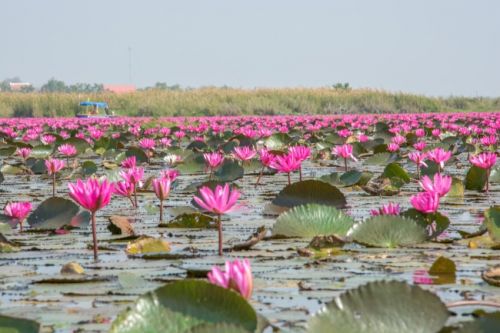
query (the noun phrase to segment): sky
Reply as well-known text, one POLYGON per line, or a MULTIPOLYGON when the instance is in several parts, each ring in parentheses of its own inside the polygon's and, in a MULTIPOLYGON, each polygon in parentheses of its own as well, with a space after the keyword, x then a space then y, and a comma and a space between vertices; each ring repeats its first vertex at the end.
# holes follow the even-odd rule
POLYGON ((52 77, 69 83, 84 82, 134 84, 139 87, 152 86, 157 82, 192 87, 224 85, 241 88, 274 87, 321 87, 347 81, 353 88, 370 88, 438 96, 500 96, 500 1, 496 0, 284 0, 70 0, 0 0, 0 80, 15 76, 39 86, 52 77))

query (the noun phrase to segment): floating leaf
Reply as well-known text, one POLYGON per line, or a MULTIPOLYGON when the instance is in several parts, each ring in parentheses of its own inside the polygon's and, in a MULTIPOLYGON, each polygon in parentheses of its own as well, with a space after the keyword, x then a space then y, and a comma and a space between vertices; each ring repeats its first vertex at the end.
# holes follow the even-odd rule
POLYGON ((46 229, 51 230, 58 229, 66 225, 69 225, 74 217, 78 214, 79 208, 73 201, 59 197, 52 197, 42 202, 27 218, 27 222, 33 229, 46 229))
POLYGON ((465 183, 465 188, 468 190, 482 191, 485 187, 487 180, 487 171, 484 169, 474 166, 472 166, 468 171, 466 175, 464 183, 465 183))
POLYGON ((90 161, 86 160, 88 161, 84 161, 81 165, 81 167, 83 175, 87 177, 97 172, 98 169, 96 164, 94 162, 90 161))
POLYGON ((31 152, 30 157, 43 159, 46 158, 53 153, 54 149, 53 146, 49 145, 40 145, 33 147, 33 148, 31 152))
POLYGON ((479 316, 479 318, 476 318, 472 321, 465 322, 461 328, 456 331, 456 333, 497 333, 500 326, 500 312, 495 312, 493 313, 486 313, 479 316))
POLYGON ((422 213, 414 208, 411 208, 401 213, 402 216, 409 218, 415 221, 423 227, 428 228, 432 226, 432 232, 428 238, 432 238, 436 237, 446 230, 450 224, 450 221, 448 217, 438 212, 426 214, 422 213))
POLYGON ((333 172, 333 173, 321 176, 319 179, 320 180, 324 182, 328 183, 334 186, 343 186, 344 184, 340 179, 340 174, 337 172, 333 172))
POLYGON ((396 178, 390 179, 391 178, 377 177, 379 178, 369 180, 366 185, 362 186, 363 190, 371 195, 382 196, 390 196, 398 194, 400 191, 400 186, 403 182, 397 180, 400 178, 396 178))
POLYGON ((63 144, 70 144, 74 146, 75 146, 76 149, 78 154, 81 154, 85 152, 90 146, 88 142, 86 140, 74 137, 67 139, 60 143, 63 144))
POLYGON ((28 158, 26 162, 27 167, 31 169, 31 171, 35 174, 43 174, 47 173, 47 169, 45 165, 45 161, 44 159, 40 159, 28 158))
POLYGON ((215 220, 210 216, 197 212, 193 213, 187 213, 179 215, 167 223, 160 224, 160 227, 175 228, 209 228, 211 223, 215 220))
POLYGON ((428 271, 428 272, 432 277, 434 284, 448 284, 455 283, 456 277, 456 265, 452 260, 442 256, 437 258, 428 271))
POLYGON ((449 192, 442 198, 443 202, 452 203, 457 203, 463 202, 464 195, 464 191, 465 191, 463 182, 459 179, 455 177, 453 177, 451 187, 449 192))
POLYGON ((434 333, 440 331, 449 316, 447 308, 436 295, 419 287, 396 281, 376 281, 346 292, 329 303, 318 313, 311 318, 308 323, 308 333, 338 332, 347 333, 366 333, 371 332, 398 333, 402 332, 423 333, 434 333))
POLYGON ((61 269, 60 273, 63 275, 82 274, 84 274, 84 270, 82 266, 79 263, 75 262, 71 262, 66 264, 61 268, 61 269))
POLYGON ((482 273, 482 279, 492 286, 500 287, 500 265, 496 265, 498 266, 492 267, 482 273))
POLYGON ((500 183, 500 166, 496 166, 498 167, 493 167, 491 170, 490 177, 489 179, 490 183, 500 183))
POLYGON ((230 160, 225 160, 222 165, 222 166, 217 169, 214 174, 216 180, 223 182, 228 182, 236 180, 242 178, 244 174, 244 170, 237 162, 230 160))
POLYGON ((420 168, 420 172, 421 176, 425 176, 426 175, 430 177, 431 177, 435 176, 433 175, 439 172, 439 164, 434 162, 434 161, 427 160, 425 163, 427 164, 427 166, 423 166, 420 168))
POLYGON ((251 333, 257 329, 257 315, 248 302, 238 294, 230 290, 200 280, 183 280, 168 284, 140 297, 132 307, 118 315, 111 328, 110 333, 136 333, 151 332, 174 333, 187 333, 190 329, 205 323, 235 325, 240 326, 251 333))
POLYGON ((485 218, 483 223, 486 227, 490 236, 495 242, 500 243, 500 205, 496 205, 489 208, 489 209, 485 211, 484 216, 485 218))
POLYGON ((268 149, 273 150, 278 150, 284 148, 291 140, 291 138, 288 134, 284 133, 275 133, 268 137, 264 140, 264 144, 268 149))
POLYGON ((389 163, 385 168, 382 175, 384 177, 391 178, 398 178, 402 180, 406 183, 410 182, 410 178, 406 170, 398 164, 396 163, 389 163))
POLYGON ((296 237, 311 238, 318 235, 336 235, 345 236, 348 230, 354 225, 355 221, 349 216, 334 207, 316 204, 306 204, 295 207, 279 215, 277 220, 273 227, 273 235, 280 235, 290 237, 296 237))
POLYGON ((374 216, 354 226, 352 234, 352 238, 357 242, 364 245, 375 247, 395 248, 395 247, 412 245, 424 242, 426 239, 426 229, 413 220, 404 218, 399 216, 385 215, 374 216))
POLYGON ((0 149, 0 156, 5 157, 11 156, 15 151, 16 153, 17 147, 13 146, 1 146, 0 149))
POLYGON ((109 222, 108 226, 108 230, 113 234, 131 235, 135 235, 134 229, 131 223, 131 219, 127 217, 123 216, 113 215, 108 218, 109 222))
POLYGON ((178 165, 176 167, 182 175, 183 174, 191 174, 200 173, 204 171, 205 169, 205 162, 202 154, 198 153, 193 153, 184 158, 182 162, 178 165))
POLYGON ((2 174, 9 175, 19 175, 24 173, 24 170, 20 167, 12 165, 6 164, 5 164, 1 167, 0 171, 2 174))
POLYGON ((35 321, 22 318, 10 317, 11 316, 0 315, 0 332, 5 333, 39 333, 41 328, 40 323, 35 321))
POLYGON ((166 241, 162 239, 152 238, 154 237, 143 236, 138 239, 128 243, 126 250, 127 255, 134 255, 148 253, 155 253, 170 252, 170 244, 166 241))
POLYGON ((222 323, 219 323, 215 324, 203 324, 195 327, 190 330, 186 333, 253 333, 249 331, 240 326, 235 325, 231 324, 222 323))
POLYGON ((309 203, 313 203, 337 207, 338 208, 343 208, 346 204, 346 199, 339 189, 327 183, 317 180, 307 180, 294 183, 285 187, 280 192, 272 202, 275 205, 285 207, 292 207, 309 203))
POLYGON ((125 155, 127 158, 130 157, 135 156, 136 158, 137 163, 144 163, 148 162, 148 158, 145 152, 141 149, 137 147, 130 147, 125 151, 125 155))
POLYGON ((393 162, 397 159, 397 155, 386 152, 381 152, 383 153, 378 153, 371 156, 367 158, 364 162, 364 164, 369 165, 386 165, 393 162))

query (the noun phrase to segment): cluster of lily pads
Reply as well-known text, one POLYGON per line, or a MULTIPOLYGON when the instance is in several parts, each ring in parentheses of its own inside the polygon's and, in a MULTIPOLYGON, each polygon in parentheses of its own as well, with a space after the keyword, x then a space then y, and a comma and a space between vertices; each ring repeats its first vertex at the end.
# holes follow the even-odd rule
MULTIPOLYGON (((0 218, 0 252, 17 251, 16 243, 8 240, 9 234, 48 230, 57 236, 91 224, 93 256, 98 259, 97 223, 101 223, 97 212, 115 200, 128 200, 133 210, 145 203, 145 193, 153 192, 159 205, 159 227, 205 228, 215 226, 218 237, 217 255, 229 250, 238 252, 238 248, 224 249, 222 216, 238 209, 246 189, 236 182, 243 177, 255 177, 254 186, 286 180, 287 184, 263 210, 263 214, 277 216, 271 232, 259 234, 256 240, 240 247, 247 249, 266 239, 296 237, 310 239, 309 247, 296 250, 303 256, 332 255, 347 245, 392 248, 411 246, 444 238, 452 221, 439 210, 441 202, 453 204, 462 201, 466 190, 476 191, 487 197, 498 189, 490 185, 500 183, 500 169, 497 164, 500 113, 479 113, 473 114, 311 116, 182 118, 42 119, 0 119, 0 155, 3 159, 0 171, 0 182, 11 176, 19 183, 40 182, 47 185, 47 198, 34 208, 32 202, 10 197, 0 218), (342 189, 357 188, 372 196, 391 197, 412 189, 415 184, 415 189, 405 208, 392 202, 373 208, 370 215, 358 222, 344 210, 349 204, 342 189), (169 221, 164 221, 163 207, 172 191, 192 192, 192 204, 199 212, 184 213, 169 221), (306 162, 330 167, 332 172, 319 177, 303 174, 302 167, 306 162), (204 180, 180 190, 175 179, 192 175, 206 175, 204 180), (450 164, 465 172, 451 174, 447 171, 450 164), (384 168, 380 175, 372 171, 376 166, 384 168)), ((253 279, 249 261, 227 262, 225 272, 215 267, 205 280, 187 280, 171 283, 139 298, 134 306, 118 316, 110 332, 260 332, 272 326, 250 306, 253 279)), ((392 332, 400 332, 401 326, 412 332, 437 332, 443 328, 449 315, 445 305, 434 295, 416 286, 394 281, 370 283, 341 295, 308 321, 305 332, 392 332), (407 311, 396 322, 389 316, 401 303, 407 311)), ((484 214, 484 221, 477 233, 464 235, 471 247, 480 242, 490 248, 500 248, 500 206, 493 204, 484 214)), ((142 237, 128 244, 126 253, 154 255, 171 250, 165 239, 142 237)), ((111 233, 133 234, 133 224, 118 215, 109 220, 111 233)), ((471 332, 471 326, 498 324, 499 316, 485 315, 472 322, 447 331, 471 332)), ((0 316, 0 328, 12 322, 34 328, 20 332, 36 332, 38 323, 0 316)), ((499 276, 492 276, 487 282, 500 285, 499 276)))

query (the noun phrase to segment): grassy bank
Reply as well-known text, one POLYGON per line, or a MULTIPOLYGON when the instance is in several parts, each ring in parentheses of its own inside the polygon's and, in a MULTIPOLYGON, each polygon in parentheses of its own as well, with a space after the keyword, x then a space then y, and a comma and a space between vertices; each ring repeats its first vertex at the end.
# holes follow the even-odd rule
POLYGON ((78 102, 87 100, 106 101, 117 114, 135 116, 172 116, 195 115, 199 116, 256 114, 261 115, 286 114, 383 113, 422 113, 460 111, 489 111, 500 110, 500 98, 468 98, 462 97, 434 98, 417 95, 368 90, 338 90, 330 88, 308 89, 262 89, 250 90, 214 88, 173 91, 167 90, 156 90, 140 91, 130 94, 119 95, 108 93, 89 94, 63 93, 0 93, 0 117, 21 116, 49 117, 62 116, 73 116, 78 109, 78 102))

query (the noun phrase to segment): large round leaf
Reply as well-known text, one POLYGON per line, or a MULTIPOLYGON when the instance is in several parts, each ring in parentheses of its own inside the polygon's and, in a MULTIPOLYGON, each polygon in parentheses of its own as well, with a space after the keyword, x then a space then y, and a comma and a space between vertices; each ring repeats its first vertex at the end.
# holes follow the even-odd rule
POLYGON ((205 168, 205 162, 202 154, 200 153, 193 153, 184 158, 184 159, 176 168, 183 174, 191 174, 203 172, 205 168))
POLYGON ((268 137, 264 140, 264 144, 268 149, 272 150, 284 148, 291 140, 290 136, 288 134, 284 133, 275 133, 268 137))
POLYGON ((65 225, 70 224, 73 218, 77 215, 79 208, 73 201, 59 197, 53 197, 44 201, 28 216, 27 221, 32 228, 41 229, 58 229, 65 225))
POLYGON ((137 147, 130 147, 130 148, 126 150, 125 155, 126 157, 130 157, 135 156, 136 158, 137 163, 143 163, 148 162, 148 158, 145 152, 139 148, 137 147))
POLYGON ((450 221, 448 217, 438 212, 426 214, 419 211, 413 208, 411 208, 401 213, 401 215, 405 217, 415 221, 420 225, 425 228, 432 226, 433 227, 429 229, 433 231, 427 238, 432 238, 436 237, 445 231, 450 225, 450 221))
POLYGON ((231 324, 222 323, 218 323, 216 324, 203 324, 195 327, 190 330, 189 333, 253 333, 239 326, 231 324))
POLYGON ((35 321, 22 318, 17 318, 8 316, 0 315, 0 332, 5 333, 40 333, 40 324, 35 321))
POLYGON ((426 241, 426 229, 415 221, 398 216, 384 215, 380 215, 372 217, 365 221, 354 226, 352 234, 353 239, 357 242, 368 246, 379 247, 394 248, 400 246, 404 246, 416 244, 426 241))
POLYGON ((294 207, 290 210, 283 213, 279 216, 273 227, 273 234, 294 237, 298 237, 311 238, 318 235, 333 235, 345 236, 347 232, 355 223, 354 219, 334 207, 315 204, 307 204, 294 207))
POLYGON ((88 142, 86 140, 74 137, 71 137, 60 143, 63 144, 70 144, 74 146, 75 146, 76 149, 78 154, 81 154, 85 152, 90 146, 88 142))
POLYGON ((475 166, 472 166, 468 171, 465 178, 465 188, 468 190, 482 191, 484 188, 486 184, 487 178, 487 174, 486 170, 475 166))
POLYGON ((220 168, 218 168, 214 175, 216 179, 216 180, 224 182, 231 181, 242 178, 244 174, 244 169, 237 162, 230 160, 225 160, 220 168))
POLYGON ((332 332, 353 333, 399 333, 403 332, 422 333, 434 333, 440 331, 449 316, 447 308, 436 295, 419 287, 396 281, 379 281, 366 284, 341 295, 328 304, 308 321, 308 333, 328 333, 332 332))
POLYGON ((313 203, 337 207, 338 208, 343 208, 346 204, 346 199, 340 190, 334 186, 318 180, 307 180, 294 183, 285 187, 272 202, 275 205, 285 207, 292 207, 309 203, 313 203))
POLYGON ((486 227, 491 238, 496 242, 500 243, 500 205, 490 207, 488 210, 485 211, 484 216, 485 217, 484 222, 483 222, 486 227))
POLYGON ((397 155, 386 152, 382 152, 384 153, 378 153, 371 156, 364 161, 364 164, 369 165, 386 165, 393 162, 397 159, 397 155))
POLYGON ((406 170, 396 163, 391 163, 386 166, 386 167, 383 172, 382 176, 384 177, 391 178, 398 178, 402 180, 406 183, 410 182, 410 178, 406 170))
POLYGON ((458 333, 496 333, 499 331, 500 323, 500 312, 497 312, 481 314, 480 316, 472 321, 467 321, 469 322, 464 323, 462 327, 455 332, 458 333))
POLYGON ((54 150, 53 146, 49 145, 40 145, 33 147, 33 148, 31 152, 30 157, 36 158, 40 158, 42 159, 47 157, 52 154, 54 150))
POLYGON ((183 280, 168 284, 144 295, 139 298, 131 309, 124 311, 113 323, 110 333, 151 333, 155 332, 170 333, 187 333, 192 328, 204 323, 222 323, 238 325, 252 333, 257 327, 257 315, 249 303, 238 294, 230 290, 203 281, 193 280, 183 280))

